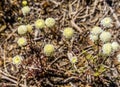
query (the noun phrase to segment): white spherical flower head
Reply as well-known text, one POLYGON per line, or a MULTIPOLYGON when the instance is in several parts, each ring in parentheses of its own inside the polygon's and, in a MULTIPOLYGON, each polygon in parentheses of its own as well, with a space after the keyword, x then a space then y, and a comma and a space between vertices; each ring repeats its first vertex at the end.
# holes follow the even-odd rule
POLYGON ((27 45, 27 41, 26 38, 22 37, 18 39, 17 44, 21 47, 27 45))
POLYGON ((45 27, 45 21, 42 19, 38 19, 37 21, 36 19, 35 26, 37 29, 40 29, 45 27))
POLYGON ((118 54, 117 57, 118 62, 120 62, 120 54, 118 54))
POLYGON ((117 42, 113 42, 112 45, 112 47, 113 51, 117 51, 120 47, 118 43, 117 42))
POLYGON ((112 47, 111 43, 108 43, 104 44, 102 48, 103 54, 110 56, 108 55, 110 55, 112 51, 112 47))
POLYGON ((106 18, 102 19, 100 24, 105 27, 109 27, 108 28, 112 26, 112 19, 109 17, 104 17, 106 18))
POLYGON ((29 6, 25 6, 21 9, 23 14, 24 15, 25 15, 29 13, 30 11, 30 7, 29 6))
POLYGON ((72 28, 68 27, 66 28, 65 28, 63 32, 63 36, 66 36, 64 37, 68 39, 72 38, 74 34, 74 30, 72 28))
POLYGON ((45 21, 46 26, 49 27, 53 27, 55 24, 55 19, 53 18, 47 18, 45 21))
POLYGON ((27 33, 27 29, 25 25, 20 25, 18 28, 18 34, 22 35, 27 33))
POLYGON ((21 64, 22 60, 23 60, 22 56, 18 55, 14 56, 12 60, 13 64, 17 65, 21 64))
POLYGON ((90 34, 90 39, 94 42, 98 40, 98 35, 96 35, 90 34))
POLYGON ((105 31, 101 33, 100 36, 100 40, 104 42, 104 43, 107 42, 111 40, 111 33, 105 31))
POLYGON ((91 33, 95 35, 99 35, 103 30, 99 27, 98 26, 94 26, 91 31, 91 33))
POLYGON ((78 57, 74 56, 70 58, 70 62, 74 64, 77 62, 77 58, 78 57))
POLYGON ((46 44, 44 47, 44 53, 47 55, 45 56, 50 56, 54 53, 54 49, 55 50, 53 45, 51 44, 46 44))

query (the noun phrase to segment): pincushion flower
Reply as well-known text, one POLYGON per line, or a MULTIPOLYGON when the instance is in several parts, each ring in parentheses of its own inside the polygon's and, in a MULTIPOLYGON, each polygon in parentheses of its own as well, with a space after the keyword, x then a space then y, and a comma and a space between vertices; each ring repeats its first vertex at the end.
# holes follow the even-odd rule
POLYGON ((25 6, 21 9, 23 14, 24 15, 25 15, 29 13, 30 11, 30 7, 29 6, 25 6))
POLYGON ((22 56, 18 55, 17 55, 15 56, 14 56, 12 60, 13 64, 19 65, 19 63, 20 65, 23 59, 22 56))
POLYGON ((25 0, 23 0, 22 3, 23 6, 26 6, 27 5, 27 1, 25 0))
POLYGON ((77 58, 78 57, 74 56, 70 58, 70 61, 73 65, 74 64, 77 62, 77 58))
POLYGON ((112 47, 113 51, 117 51, 120 47, 118 43, 116 42, 112 42, 112 47))
POLYGON ((50 56, 54 53, 54 49, 55 50, 53 45, 51 44, 46 44, 44 47, 44 54, 46 54, 46 56, 50 56))
POLYGON ((18 39, 17 44, 21 47, 27 45, 27 41, 26 38, 22 37, 18 39))
POLYGON ((100 40, 105 43, 106 42, 110 41, 111 39, 111 35, 112 37, 111 33, 104 31, 100 34, 100 40))
POLYGON ((18 34, 22 35, 27 33, 27 29, 25 25, 20 25, 18 28, 18 34))
POLYGON ((94 42, 98 40, 98 35, 96 35, 90 34, 90 39, 94 42))
POLYGON ((77 57, 72 55, 73 54, 68 52, 67 54, 68 58, 72 64, 75 64, 77 61, 77 57))
POLYGON ((98 35, 103 31, 100 27, 96 26, 94 26, 91 31, 91 34, 98 35))
POLYGON ((72 38, 74 34, 74 30, 72 28, 68 27, 66 27, 63 32, 63 36, 68 39, 72 38))
POLYGON ((104 44, 102 48, 103 54, 108 55, 110 55, 112 51, 112 47, 111 43, 107 43, 105 44, 104 44))
POLYGON ((109 17, 105 17, 105 18, 101 20, 100 24, 105 27, 109 27, 107 28, 112 27, 112 22, 113 22, 111 18, 109 17))
POLYGON ((36 19, 35 26, 37 29, 40 29, 45 27, 45 21, 42 19, 38 19, 37 21, 36 19))
POLYGON ((55 24, 55 19, 53 18, 47 18, 45 21, 46 26, 49 27, 53 27, 55 24))

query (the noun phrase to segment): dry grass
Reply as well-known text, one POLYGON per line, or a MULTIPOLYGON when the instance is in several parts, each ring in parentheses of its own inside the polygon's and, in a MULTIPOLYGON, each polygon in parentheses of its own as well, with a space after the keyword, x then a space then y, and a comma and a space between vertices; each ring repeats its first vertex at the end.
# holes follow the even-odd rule
POLYGON ((101 26, 103 29, 108 31, 112 33, 112 41, 116 41, 120 43, 120 4, 120 0, 113 0, 111 7, 110 5, 103 0, 91 0, 88 4, 85 2, 90 0, 33 0, 28 0, 28 4, 31 8, 31 12, 27 15, 23 16, 21 12, 21 2, 14 0, 11 2, 6 0, 2 0, 0 8, 0 86, 3 87, 120 87, 120 66, 115 56, 120 52, 118 51, 107 57, 103 56, 101 53, 101 47, 103 43, 99 41, 95 45, 89 38, 90 31, 93 26, 100 26, 100 22, 103 18, 108 16, 112 18, 113 22, 113 27, 109 28, 110 29, 105 29, 101 26), (26 37, 28 42, 27 46, 20 48, 16 43, 17 39, 21 36, 17 34, 17 27, 22 24, 26 24, 28 23, 33 25, 35 20, 39 18, 46 19, 48 17, 52 17, 56 19, 56 24, 52 29, 46 28, 39 33, 36 37, 35 34, 35 26, 33 32, 25 35, 24 37, 26 37), (75 33, 74 37, 70 40, 66 40, 62 35, 62 30, 63 32, 64 27, 69 27, 67 26, 75 28, 75 33), (49 57, 45 56, 43 52, 43 48, 46 43, 52 43, 55 47, 55 52, 53 56, 49 57), (18 66, 14 65, 11 60, 16 55, 20 55, 24 56, 22 63, 18 66), (71 64, 67 55, 68 51, 78 57, 78 62, 74 65, 71 64))

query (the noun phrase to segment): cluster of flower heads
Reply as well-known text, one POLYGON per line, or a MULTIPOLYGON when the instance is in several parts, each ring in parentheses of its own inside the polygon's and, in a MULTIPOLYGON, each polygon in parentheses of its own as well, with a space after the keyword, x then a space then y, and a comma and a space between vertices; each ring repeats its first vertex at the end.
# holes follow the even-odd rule
MULTIPOLYGON (((32 25, 28 24, 29 25, 20 25, 17 30, 18 34, 23 37, 18 38, 17 42, 18 46, 22 47, 26 45, 27 45, 27 39, 24 37, 22 36, 25 35, 28 31, 29 33, 32 32, 32 27, 33 29, 32 25)), ((23 8, 21 10, 24 16, 29 13, 31 9, 29 8, 31 7, 27 6, 27 1, 25 0, 22 1, 23 8)), ((17 55, 13 57, 12 60, 13 64, 17 65, 21 64, 22 60, 23 60, 23 56, 19 55, 17 55)))
MULTIPOLYGON (((52 28, 55 24, 55 19, 51 17, 47 18, 45 19, 47 20, 41 19, 37 19, 34 23, 34 25, 33 25, 29 24, 25 25, 24 24, 19 26, 18 29, 18 33, 21 37, 17 41, 18 46, 23 47, 27 45, 27 39, 21 35, 25 35, 27 32, 30 33, 33 31, 33 26, 35 26, 36 29, 42 29, 48 27, 48 28, 52 28)), ((109 32, 105 31, 102 30, 101 27, 97 26, 94 26, 92 29, 90 36, 90 39, 94 42, 96 42, 100 37, 100 39, 104 44, 102 48, 103 53, 106 55, 110 55, 113 49, 114 51, 117 50, 119 48, 119 44, 117 42, 113 42, 112 44, 108 42, 111 40, 111 34, 109 32)), ((63 32, 63 36, 67 39, 71 39, 74 35, 74 29, 70 27, 65 27, 67 28, 64 28, 63 32)), ((55 49, 53 45, 51 44, 46 44, 44 47, 44 51, 43 51, 46 56, 51 56, 55 51, 55 49)), ((112 19, 109 17, 105 17, 107 18, 102 19, 100 24, 105 28, 113 27, 112 26, 112 19)), ((21 10, 24 16, 26 16, 30 11, 31 10, 29 6, 27 6, 27 1, 25 0, 23 1, 22 2, 23 8, 21 10)), ((76 57, 71 57, 70 61, 75 63, 75 61, 77 61, 76 57)), ((19 58, 21 57, 17 57, 17 59, 19 58)))
MULTIPOLYGON (((91 31, 90 38, 93 42, 95 42, 99 40, 100 39, 103 43, 102 50, 103 54, 108 56, 112 53, 116 51, 118 51, 119 47, 120 48, 119 44, 115 41, 111 43, 110 43, 112 36, 110 32, 102 30, 102 28, 97 26, 94 26, 91 31)), ((113 26, 112 23, 112 19, 109 17, 104 17, 106 18, 102 19, 100 23, 102 27, 103 26, 104 28, 108 28, 113 26)))
MULTIPOLYGON (((32 33, 33 31, 33 27, 37 28, 36 29, 36 30, 45 28, 48 27, 46 28, 50 28, 54 27, 56 22, 54 18, 50 17, 48 18, 44 19, 46 20, 42 19, 37 19, 34 23, 33 25, 29 24, 25 25, 26 24, 19 25, 17 29, 17 32, 20 36, 20 38, 18 38, 17 43, 19 47, 25 47, 27 44, 27 40, 24 36, 27 34, 25 33, 32 33)), ((55 46, 54 48, 53 44, 46 44, 44 47, 44 51, 43 51, 46 56, 52 56, 55 51, 55 46)), ((74 29, 70 27, 65 27, 67 28, 64 28, 63 32, 63 36, 67 39, 71 39, 73 37, 74 33, 74 29)), ((27 1, 25 0, 22 1, 22 6, 23 6, 21 10, 24 16, 26 16, 31 10, 31 8, 27 5, 27 1)), ((19 65, 21 62, 23 58, 19 55, 15 55, 17 56, 13 57, 13 64, 19 65)), ((76 61, 76 56, 75 58, 71 58, 74 59, 70 61, 74 62, 76 61)))
MULTIPOLYGON (((112 37, 111 33, 107 31, 104 31, 100 28, 102 27, 96 26, 94 26, 91 31, 90 38, 93 42, 95 42, 99 39, 104 43, 102 49, 103 54, 108 55, 109 55, 113 52, 118 50, 119 48, 119 44, 116 42, 114 42, 110 43, 111 37, 112 37)), ((24 24, 19 26, 18 29, 18 33, 21 37, 17 41, 18 46, 23 47, 27 45, 27 39, 21 35, 25 35, 27 32, 30 33, 33 31, 33 26, 35 26, 36 29, 42 29, 48 27, 48 28, 52 28, 55 24, 55 19, 51 17, 47 18, 45 19, 47 20, 41 19, 37 19, 34 23, 34 25, 33 25, 29 24, 25 25, 24 24)), ((67 39, 71 39, 74 35, 74 29, 70 27, 65 27, 67 28, 64 28, 63 32, 63 36, 67 39)), ((44 51, 43 51, 46 56, 51 56, 55 51, 55 47, 51 44, 46 44, 44 47, 44 51)), ((101 20, 100 25, 104 27, 104 28, 108 28, 113 26, 112 23, 113 22, 111 18, 109 17, 105 17, 105 18, 101 20)), ((22 3, 23 6, 21 10, 24 16, 26 16, 30 11, 31 10, 29 6, 27 6, 27 1, 25 0, 23 0, 22 3)), ((20 64, 22 58, 20 58, 22 57, 18 55, 13 58, 13 63, 16 64, 20 64)), ((70 61, 73 63, 75 63, 77 61, 77 57, 69 57, 70 61)))
POLYGON ((43 19, 37 19, 35 22, 35 26, 37 29, 41 29, 47 27, 45 26, 49 27, 49 28, 54 26, 55 24, 55 19, 53 18, 48 18, 44 21, 43 19))

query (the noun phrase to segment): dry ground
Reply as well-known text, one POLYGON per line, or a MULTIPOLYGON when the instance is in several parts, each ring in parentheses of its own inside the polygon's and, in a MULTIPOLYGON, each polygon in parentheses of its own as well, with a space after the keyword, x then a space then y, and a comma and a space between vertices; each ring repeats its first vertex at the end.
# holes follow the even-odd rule
POLYGON ((105 17, 111 17, 113 21, 113 27, 106 30, 112 33, 112 41, 116 40, 119 44, 120 42, 120 0, 112 0, 112 2, 109 0, 28 0, 28 4, 31 8, 31 12, 25 16, 22 15, 21 10, 22 7, 21 2, 23 0, 1 0, 0 3, 0 87, 120 87, 120 68, 119 64, 116 59, 116 55, 120 52, 118 51, 107 57, 101 55, 101 48, 102 44, 99 40, 95 45, 89 38, 90 31, 93 26, 100 26, 100 21, 105 17), (16 40, 21 36, 16 32, 18 26, 22 24, 34 24, 35 20, 39 18, 47 19, 45 18, 50 17, 55 18, 56 22, 55 26, 52 29, 46 28, 36 37, 39 39, 34 40, 34 35, 35 27, 33 28, 33 32, 25 35, 24 37, 26 37, 28 42, 27 46, 21 48, 16 44, 16 40), (62 35, 62 30, 63 32, 64 27, 72 27, 75 29, 75 33, 74 37, 70 40, 66 40, 62 35), (43 52, 43 48, 46 43, 52 43, 55 47, 55 52, 53 56, 49 57, 45 56, 43 52), (15 55, 20 55, 24 56, 22 63, 18 66, 14 65, 11 60, 15 55), (68 52, 72 53, 77 56, 78 60, 75 67, 71 63, 68 58, 67 54, 68 52))

